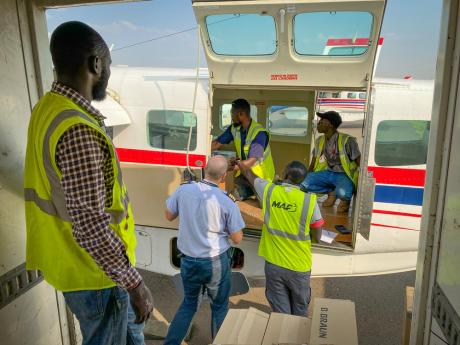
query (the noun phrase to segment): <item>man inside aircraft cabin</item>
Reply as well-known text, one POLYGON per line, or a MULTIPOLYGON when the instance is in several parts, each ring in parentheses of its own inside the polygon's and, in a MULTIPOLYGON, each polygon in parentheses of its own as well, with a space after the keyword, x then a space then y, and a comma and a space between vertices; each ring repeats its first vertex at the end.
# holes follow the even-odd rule
POLYGON ((40 270, 48 283, 63 293, 66 303, 78 320, 83 338, 82 345, 144 345, 144 323, 153 309, 152 295, 135 267, 135 252, 136 242, 133 214, 114 145, 105 130, 104 117, 90 102, 104 99, 110 75, 111 59, 109 49, 100 35, 94 29, 83 23, 74 21, 64 23, 57 27, 51 36, 50 49, 56 77, 50 91, 45 94, 35 106, 30 119, 25 164, 24 188, 27 236, 26 260, 27 268, 40 270))
POLYGON ((311 242, 319 242, 321 235, 321 228, 324 223, 314 194, 302 191, 299 186, 307 174, 307 168, 299 161, 293 161, 284 168, 282 183, 275 183, 259 178, 243 165, 239 163, 240 169, 254 187, 258 197, 262 204, 262 212, 264 220, 258 254, 265 259, 266 295, 273 312, 283 313, 306 317, 311 294, 310 285, 310 279, 312 263, 311 242))
POLYGON ((357 185, 360 161, 361 156, 357 142, 355 138, 346 134, 336 131, 342 122, 341 116, 335 111, 329 111, 322 113, 317 111, 317 116, 321 118, 317 125, 318 132, 324 134, 316 140, 308 175, 301 186, 304 190, 314 193, 328 193, 328 197, 322 204, 323 207, 332 207, 338 198, 340 202, 337 208, 337 212, 345 213, 348 212, 351 200, 357 185))
POLYGON ((236 160, 252 171, 257 176, 266 180, 272 181, 275 175, 275 171, 269 142, 270 138, 268 131, 260 124, 253 120, 250 115, 250 105, 246 99, 238 99, 232 102, 231 114, 232 118, 232 124, 217 139, 212 142, 212 152, 218 149, 224 144, 228 144, 234 142, 237 155, 237 159, 230 162, 229 168, 235 171, 235 188, 234 195, 239 200, 244 200, 254 195, 254 189, 244 176, 240 174, 238 164, 235 164, 236 160))

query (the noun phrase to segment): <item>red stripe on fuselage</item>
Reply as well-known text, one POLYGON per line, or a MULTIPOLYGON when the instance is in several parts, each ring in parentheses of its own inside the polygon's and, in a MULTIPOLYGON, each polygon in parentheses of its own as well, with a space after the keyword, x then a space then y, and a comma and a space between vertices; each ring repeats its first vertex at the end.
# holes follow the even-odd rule
POLYGON ((372 226, 383 227, 397 229, 406 230, 419 231, 419 229, 407 228, 403 227, 393 226, 382 224, 375 223, 371 223, 372 226))
MULTIPOLYGON (((150 164, 166 165, 179 166, 186 166, 186 153, 169 152, 161 151, 155 151, 134 149, 122 148, 117 148, 117 153, 120 161, 123 162, 135 163, 150 164)), ((195 167, 203 167, 206 162, 206 155, 189 154, 189 160, 190 166, 195 167)))
POLYGON ((397 215, 400 216, 405 216, 412 217, 421 218, 421 214, 407 213, 403 212, 399 212, 383 210, 377 210, 375 209, 371 212, 381 214, 397 215))
POLYGON ((394 185, 415 186, 420 187, 424 187, 426 170, 422 169, 393 168, 381 167, 369 166, 368 171, 372 172, 373 176, 376 180, 376 183, 394 185))

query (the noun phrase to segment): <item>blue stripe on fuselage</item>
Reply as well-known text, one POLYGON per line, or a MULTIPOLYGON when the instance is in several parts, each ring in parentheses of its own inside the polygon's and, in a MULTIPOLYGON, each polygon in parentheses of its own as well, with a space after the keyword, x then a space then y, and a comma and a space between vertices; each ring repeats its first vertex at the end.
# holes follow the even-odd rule
POLYGON ((375 190, 374 202, 390 203, 399 204, 414 205, 421 206, 423 202, 423 188, 416 188, 397 186, 380 185, 376 185, 375 190))

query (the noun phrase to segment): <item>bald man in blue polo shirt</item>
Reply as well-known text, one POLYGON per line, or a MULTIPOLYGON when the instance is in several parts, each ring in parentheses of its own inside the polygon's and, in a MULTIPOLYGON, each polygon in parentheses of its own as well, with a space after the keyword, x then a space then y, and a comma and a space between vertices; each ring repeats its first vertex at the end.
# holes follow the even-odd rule
POLYGON ((223 190, 219 189, 218 184, 224 181, 228 166, 226 158, 222 156, 215 156, 210 158, 205 168, 205 179, 199 182, 192 182, 181 185, 166 202, 165 216, 170 222, 179 216, 178 248, 182 254, 181 259, 181 276, 184 289, 184 299, 170 325, 164 345, 180 345, 185 336, 197 308, 199 295, 205 288, 211 301, 212 317, 212 338, 216 335, 228 311, 228 304, 231 285, 231 273, 229 249, 230 245, 229 239, 237 245, 242 239, 243 235, 242 230, 245 226, 239 208, 235 203, 223 190))

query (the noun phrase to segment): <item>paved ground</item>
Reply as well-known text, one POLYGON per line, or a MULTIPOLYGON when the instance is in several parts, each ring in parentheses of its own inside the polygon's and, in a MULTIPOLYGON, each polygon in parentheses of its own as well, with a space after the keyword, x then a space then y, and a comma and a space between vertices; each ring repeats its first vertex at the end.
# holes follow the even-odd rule
MULTIPOLYGON (((398 274, 364 277, 313 279, 312 284, 313 297, 343 298, 353 300, 356 304, 359 341, 360 345, 397 345, 401 344, 402 322, 405 293, 405 286, 413 286, 415 279, 415 271, 398 274)), ((155 319, 160 321, 157 325, 163 325, 165 330, 167 322, 171 320, 181 300, 175 289, 170 277, 143 271, 142 274, 153 293, 155 301, 155 319)), ((210 343, 210 316, 209 305, 204 302, 195 318, 191 339, 184 344, 193 345, 206 345, 210 343)), ((269 307, 264 295, 263 281, 256 281, 248 294, 231 298, 231 308, 246 308, 250 306, 269 312, 269 307)), ((161 340, 150 340, 145 343, 151 345, 163 344, 161 340)))

